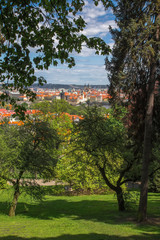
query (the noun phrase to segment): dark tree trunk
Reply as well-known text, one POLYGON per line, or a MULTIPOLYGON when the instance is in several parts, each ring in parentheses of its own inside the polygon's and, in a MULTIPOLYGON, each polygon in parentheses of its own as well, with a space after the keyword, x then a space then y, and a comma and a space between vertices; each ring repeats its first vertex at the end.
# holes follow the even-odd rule
MULTIPOLYGON (((102 176, 107 185, 108 186, 114 191, 116 192, 118 204, 119 211, 125 211, 125 202, 124 200, 122 188, 119 186, 115 186, 110 182, 105 173, 105 172, 104 168, 100 167, 97 163, 98 170, 99 169, 102 176)), ((119 183, 120 185, 120 180, 119 183)))
POLYGON ((146 221, 147 219, 147 202, 148 188, 149 170, 150 158, 151 160, 152 144, 151 142, 152 138, 152 121, 154 102, 155 80, 156 64, 153 64, 151 67, 151 75, 150 82, 148 88, 148 96, 146 113, 145 122, 144 144, 143 155, 142 171, 141 178, 141 185, 140 198, 138 214, 138 220, 139 222, 146 221))
POLYGON ((13 200, 11 204, 11 206, 9 212, 9 216, 15 216, 16 209, 18 201, 18 200, 20 193, 20 180, 22 176, 24 171, 20 171, 19 176, 14 185, 14 195, 13 200))
POLYGON ((11 206, 9 212, 9 216, 12 216, 10 217, 15 216, 16 209, 18 200, 20 194, 19 190, 19 186, 18 184, 15 188, 15 190, 13 200, 11 204, 11 206))
MULTIPOLYGON (((147 200, 148 190, 149 170, 149 166, 151 158, 152 146, 152 120, 154 104, 155 87, 156 81, 156 76, 158 56, 159 49, 158 45, 160 32, 159 24, 157 22, 157 27, 156 31, 155 38, 154 40, 158 42, 154 45, 155 56, 151 58, 153 59, 150 61, 152 61, 150 69, 150 80, 148 84, 147 106, 146 110, 145 125, 144 141, 143 158, 141 184, 140 200, 139 205, 138 216, 138 220, 139 222, 146 221, 147 219, 147 200)), ((160 14, 159 14, 155 16, 155 22, 160 19, 160 14)), ((157 10, 159 9, 160 5, 158 2, 156 4, 157 10)))
POLYGON ((119 211, 125 211, 125 203, 123 195, 123 192, 121 187, 118 187, 116 191, 117 198, 119 211))

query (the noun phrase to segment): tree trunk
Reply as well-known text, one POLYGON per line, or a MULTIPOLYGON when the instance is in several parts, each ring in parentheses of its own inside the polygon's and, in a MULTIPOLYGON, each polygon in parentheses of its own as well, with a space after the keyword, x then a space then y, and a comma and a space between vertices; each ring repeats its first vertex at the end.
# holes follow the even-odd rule
POLYGON ((19 172, 19 176, 15 183, 14 184, 14 195, 13 200, 11 204, 11 206, 9 212, 9 216, 15 216, 16 207, 17 207, 18 200, 20 193, 20 179, 21 179, 24 172, 24 170, 25 168, 19 172))
POLYGON ((18 200, 20 194, 19 191, 19 186, 18 189, 15 189, 13 200, 11 204, 11 206, 9 212, 9 216, 12 216, 10 217, 15 216, 15 213, 18 200))
POLYGON ((160 14, 157 14, 158 12, 159 13, 160 4, 157 2, 156 4, 157 12, 155 18, 155 24, 157 25, 156 34, 155 33, 155 38, 154 40, 158 43, 153 46, 154 48, 155 56, 152 56, 150 70, 150 80, 148 84, 148 89, 147 104, 145 122, 144 144, 143 155, 142 173, 141 178, 141 187, 140 198, 138 214, 138 220, 139 222, 146 221, 147 219, 147 200, 148 190, 149 170, 149 166, 151 157, 152 149, 152 143, 151 145, 152 137, 152 120, 154 104, 155 87, 156 81, 157 61, 159 60, 158 57, 159 49, 158 45, 160 32, 159 24, 156 21, 160 19, 160 14))
POLYGON ((121 187, 119 187, 116 192, 118 204, 119 211, 125 211, 125 203, 123 195, 123 192, 121 187))
POLYGON ((148 88, 148 96, 146 113, 145 122, 144 144, 143 155, 142 171, 141 178, 141 185, 140 198, 138 214, 138 220, 139 222, 146 221, 147 219, 147 201, 148 189, 149 169, 150 160, 151 158, 152 146, 151 142, 152 138, 152 121, 154 102, 154 94, 155 80, 156 64, 153 64, 151 68, 151 75, 150 82, 148 88))
POLYGON ((108 187, 109 187, 114 191, 116 192, 118 204, 119 211, 125 211, 125 203, 124 201, 122 188, 119 186, 115 186, 110 182, 105 173, 105 169, 101 167, 97 164, 98 169, 99 169, 102 176, 108 187))
POLYGON ((22 176, 23 172, 22 170, 19 174, 19 177, 16 181, 14 185, 14 195, 13 200, 11 204, 11 206, 9 212, 9 216, 15 216, 15 213, 17 205, 18 200, 20 193, 20 187, 19 189, 20 181, 20 180, 22 176))

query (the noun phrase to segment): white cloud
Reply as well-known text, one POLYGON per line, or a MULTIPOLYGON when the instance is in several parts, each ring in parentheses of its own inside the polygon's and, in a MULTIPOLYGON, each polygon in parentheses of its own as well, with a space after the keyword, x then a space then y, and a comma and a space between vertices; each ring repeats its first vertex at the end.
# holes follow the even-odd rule
POLYGON ((65 68, 59 68, 53 67, 51 68, 47 71, 41 71, 37 70, 36 73, 37 76, 42 76, 47 79, 47 82, 50 83, 59 83, 72 84, 70 83, 80 84, 82 85, 86 83, 93 84, 99 84, 99 83, 103 84, 107 84, 107 73, 104 65, 100 66, 96 65, 92 65, 80 64, 75 67, 71 69, 65 68))
MULTIPOLYGON (((108 84, 107 76, 107 72, 104 65, 104 56, 95 56, 95 49, 89 49, 83 45, 80 55, 73 51, 73 55, 76 59, 76 66, 70 70, 67 66, 63 65, 63 66, 59 65, 56 67, 50 67, 48 71, 45 70, 43 71, 36 70, 36 76, 42 76, 46 79, 48 83, 54 83, 77 84, 82 84, 80 85, 89 84, 108 84)), ((85 29, 81 33, 85 34, 88 37, 102 37, 100 38, 105 39, 111 48, 113 48, 113 42, 110 38, 109 31, 109 26, 112 26, 112 28, 116 28, 117 26, 112 15, 112 12, 109 8, 106 12, 101 2, 98 6, 95 6, 92 0, 85 0, 86 5, 81 13, 82 18, 86 21, 87 25, 85 29)))
POLYGON ((117 26, 114 20, 110 19, 113 10, 109 9, 106 11, 102 3, 100 2, 96 7, 93 2, 94 1, 85 1, 85 5, 82 14, 81 14, 83 19, 85 20, 87 24, 86 28, 81 32, 88 37, 94 37, 92 36, 100 37, 102 38, 106 36, 109 31, 109 26, 111 26, 114 28, 118 27, 117 26))
POLYGON ((96 18, 102 16, 103 16, 107 13, 106 12, 102 3, 101 2, 97 5, 99 6, 95 6, 93 2, 94 1, 85 1, 85 6, 83 10, 83 13, 84 19, 87 18, 96 18))
POLYGON ((103 22, 97 21, 92 21, 92 23, 88 24, 86 28, 84 29, 83 34, 88 36, 89 37, 93 36, 97 36, 101 35, 106 36, 109 31, 109 26, 113 26, 111 27, 116 28, 116 24, 115 21, 111 20, 113 21, 106 21, 102 23, 103 22))

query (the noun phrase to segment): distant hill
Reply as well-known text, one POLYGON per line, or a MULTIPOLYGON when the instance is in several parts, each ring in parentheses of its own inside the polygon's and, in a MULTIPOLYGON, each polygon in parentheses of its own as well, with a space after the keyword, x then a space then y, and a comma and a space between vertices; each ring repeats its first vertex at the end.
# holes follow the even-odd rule
POLYGON ((70 89, 74 88, 77 89, 84 89, 86 87, 94 88, 99 89, 104 89, 105 87, 105 89, 109 87, 106 85, 84 85, 68 84, 55 84, 49 83, 42 85, 44 86, 40 86, 40 85, 35 83, 35 84, 32 85, 32 87, 41 88, 56 89, 61 89, 59 88, 70 89))

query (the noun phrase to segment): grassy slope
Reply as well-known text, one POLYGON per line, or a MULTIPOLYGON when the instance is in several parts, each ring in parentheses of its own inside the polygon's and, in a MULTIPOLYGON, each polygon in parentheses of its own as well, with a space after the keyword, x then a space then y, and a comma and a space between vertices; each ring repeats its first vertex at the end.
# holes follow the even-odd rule
MULTIPOLYGON (((8 210, 8 205, 5 201, 9 198, 7 194, 0 194, 0 240, 53 240, 108 240, 106 239, 115 240, 146 240, 148 239, 153 240, 160 239, 160 226, 156 225, 139 225, 133 220, 136 216, 136 211, 130 211, 126 213, 119 213, 117 210, 116 198, 112 195, 75 196, 73 197, 61 196, 62 197, 47 196, 45 201, 42 203, 33 202, 29 197, 21 197, 17 209, 17 216, 12 218, 7 216, 8 210)), ((160 194, 150 194, 148 210, 150 217, 160 217, 160 194)))

